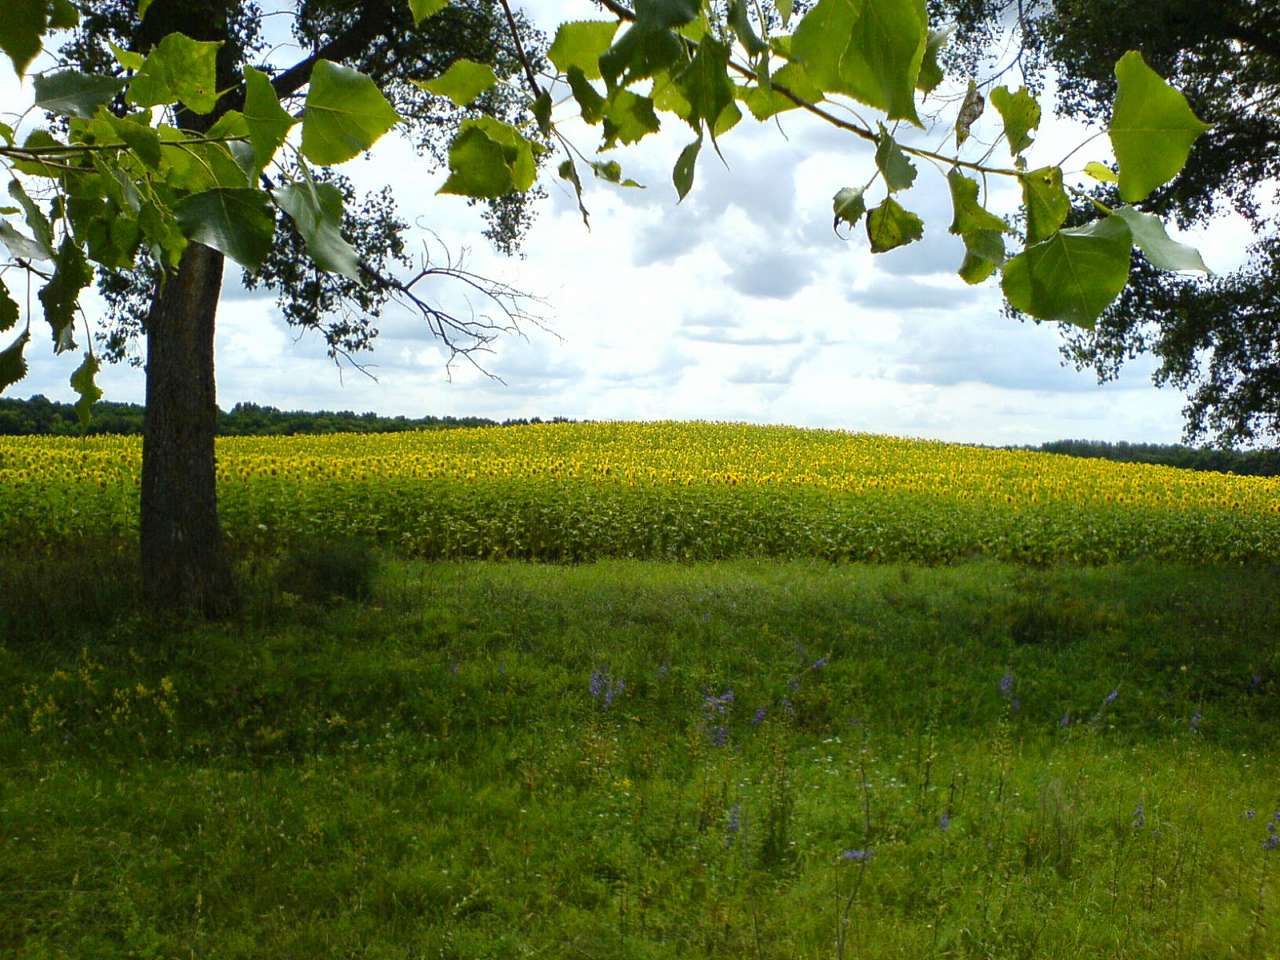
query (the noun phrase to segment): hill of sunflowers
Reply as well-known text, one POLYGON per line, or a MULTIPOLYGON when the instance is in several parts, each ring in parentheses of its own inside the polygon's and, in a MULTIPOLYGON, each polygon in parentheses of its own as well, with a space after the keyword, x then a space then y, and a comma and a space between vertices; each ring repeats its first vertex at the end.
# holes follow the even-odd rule
MULTIPOLYGON (((942 563, 977 555, 1038 563, 1063 562, 1101 563, 1143 557, 1195 562, 1271 561, 1280 556, 1280 481, 833 431, 711 423, 552 423, 504 429, 278 438, 223 438, 218 445, 221 514, 229 540, 240 549, 275 548, 321 538, 351 537, 369 540, 400 555, 427 558, 523 558, 558 561, 616 557, 699 559, 758 556, 942 563)), ((140 451, 139 438, 0 438, 0 538, 46 550, 70 543, 130 544, 136 536, 140 451)))

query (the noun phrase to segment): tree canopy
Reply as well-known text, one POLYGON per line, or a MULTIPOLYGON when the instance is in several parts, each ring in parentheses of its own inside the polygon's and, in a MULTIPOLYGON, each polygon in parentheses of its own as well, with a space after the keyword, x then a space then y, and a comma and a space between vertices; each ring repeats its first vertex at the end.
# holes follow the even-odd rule
MULTIPOLYGON (((600 0, 608 14, 559 24, 548 47, 507 0, 300 0, 287 8, 303 57, 287 66, 267 56, 259 4, 245 0, 112 0, 82 10, 74 0, 20 0, 0 24, 0 48, 21 77, 47 44, 62 55, 33 76, 34 108, 50 122, 0 125, 0 156, 14 205, 0 210, 0 241, 38 292, 55 353, 76 349, 78 298, 97 276, 103 277, 118 322, 106 341, 116 351, 139 325, 147 335, 147 420, 143 454, 142 551, 157 601, 217 606, 231 582, 220 544, 214 477, 213 329, 225 257, 279 293, 286 317, 321 328, 336 355, 364 348, 372 339, 370 320, 390 297, 410 306, 455 355, 471 356, 524 317, 518 292, 450 264, 407 266, 393 206, 385 194, 357 201, 337 169, 397 129, 448 166, 441 193, 489 204, 498 246, 514 244, 544 163, 572 186, 587 221, 586 177, 625 187, 630 183, 615 153, 673 123, 691 137, 673 160, 672 183, 680 200, 694 187, 697 170, 748 113, 758 121, 801 110, 859 139, 875 154, 876 176, 864 186, 833 184, 833 227, 864 232, 874 253, 920 240, 924 227, 907 194, 922 170, 934 167, 948 185, 954 213, 948 229, 965 242, 958 275, 972 285, 996 277, 1010 305, 1035 317, 1090 328, 1127 286, 1135 248, 1154 269, 1203 270, 1199 254, 1171 239, 1150 198, 1172 188, 1206 125, 1137 50, 1122 52, 1113 62, 1114 94, 1108 129, 1114 165, 1104 149, 1079 171, 1027 162, 1042 110, 1028 88, 970 82, 958 105, 949 146, 930 148, 908 134, 944 78, 940 60, 950 31, 930 24, 925 0, 820 0, 811 7, 712 0, 600 0), (422 281, 443 277, 467 284, 494 305, 496 318, 452 316, 422 292, 422 281), (1000 116, 1005 155, 969 136, 988 99, 1000 116), (1005 178, 1020 187, 1022 210, 988 210, 991 178, 1005 178), (594 151, 574 142, 560 127, 571 116, 599 130, 594 151), (1073 196, 1098 213, 1087 223, 1071 222, 1073 196), (1094 181, 1115 187, 1104 199, 1085 191, 1094 181)), ((0 391, 22 377, 34 318, 0 288, 0 331, 22 328, 0 355, 0 391)), ((98 357, 87 337, 83 362, 70 379, 86 419, 97 396, 98 357)))
MULTIPOLYGON (((1187 227, 1233 211, 1247 220, 1254 233, 1245 265, 1224 276, 1193 278, 1163 270, 1141 252, 1136 256, 1129 284, 1092 329, 1065 328, 1064 353, 1080 367, 1092 367, 1102 379, 1113 378, 1128 359, 1150 352, 1160 363, 1154 379, 1187 392, 1186 438, 1211 438, 1223 444, 1280 439, 1280 224, 1274 212, 1280 193, 1280 5, 1272 0, 1162 0, 1142 4, 1115 0, 929 0, 936 15, 954 18, 958 27, 950 64, 956 72, 988 75, 1004 68, 1020 69, 1032 87, 1053 79, 1058 112, 1101 126, 1109 122, 1116 89, 1115 60, 1132 48, 1184 93, 1196 115, 1209 123, 1180 176, 1153 192, 1143 209, 1187 227), (994 36, 1012 31, 1016 54, 1000 65, 991 58, 994 36)), ((1079 225, 1099 216, 1093 204, 1079 199, 1070 219, 1079 225)), ((1098 185, 1092 194, 1106 204, 1119 193, 1114 185, 1098 185)))

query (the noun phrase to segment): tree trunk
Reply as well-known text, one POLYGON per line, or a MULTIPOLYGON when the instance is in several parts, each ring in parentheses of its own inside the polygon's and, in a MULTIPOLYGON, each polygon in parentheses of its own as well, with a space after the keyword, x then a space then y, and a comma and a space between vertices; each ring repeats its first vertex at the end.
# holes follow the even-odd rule
POLYGON ((208 616, 225 615, 236 607, 236 595, 217 514, 215 453, 216 405, 214 374, 214 329, 223 269, 223 254, 194 242, 186 249, 176 274, 170 276, 158 292, 147 321, 146 399, 141 492, 141 555, 144 590, 148 604, 157 609, 198 611, 208 616))

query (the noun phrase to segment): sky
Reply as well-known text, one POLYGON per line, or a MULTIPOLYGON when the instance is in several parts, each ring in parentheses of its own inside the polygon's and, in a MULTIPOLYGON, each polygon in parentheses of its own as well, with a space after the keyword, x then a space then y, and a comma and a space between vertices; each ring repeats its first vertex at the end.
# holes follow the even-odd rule
MULTIPOLYGON (((503 339, 483 362, 492 378, 460 366, 445 370, 446 355, 416 316, 392 306, 383 317, 375 352, 361 356, 372 376, 333 365, 319 336, 287 327, 271 296, 245 290, 239 268, 229 263, 216 327, 217 402, 226 410, 241 400, 288 409, 375 411, 381 415, 710 420, 789 424, 999 445, 1037 443, 1063 438, 1176 443, 1182 431, 1182 394, 1152 386, 1150 357, 1129 362, 1118 380, 1098 386, 1094 373, 1063 365, 1057 328, 1003 317, 997 279, 969 288, 954 274, 964 256, 961 242, 947 233, 952 210, 943 170, 921 162, 915 186, 897 198, 926 221, 923 241, 873 257, 862 228, 841 236, 832 231, 832 197, 840 187, 864 185, 875 168, 871 148, 851 135, 793 110, 764 125, 748 116, 720 142, 725 162, 703 149, 691 194, 678 205, 670 168, 692 133, 679 119, 663 115, 663 131, 637 145, 609 152, 644 190, 583 180, 591 228, 585 228, 570 187, 553 176, 560 157, 546 165, 541 181, 546 192, 519 259, 504 258, 488 247, 479 213, 462 198, 435 194, 445 176, 392 135, 340 169, 366 189, 391 185, 403 219, 418 226, 413 241, 440 255, 437 236, 455 256, 465 249, 469 268, 538 296, 541 322, 503 339)), ((67 381, 80 355, 55 357, 38 334, 27 351, 31 372, 6 394, 73 400, 67 381)), ((1197 245, 1211 268, 1222 273, 1243 262, 1247 231, 1230 216, 1178 238, 1197 245)), ((1094 130, 1047 120, 1028 154, 1031 167, 1058 162, 1094 130)), ((525 9, 550 36, 561 20, 602 18, 587 0, 539 0, 525 9)), ((142 402, 143 371, 122 364, 99 374, 107 400, 142 402)), ((965 156, 979 155, 998 133, 999 116, 992 109, 978 124, 965 156)), ((1067 173, 1112 156, 1105 136, 1093 140, 1067 162, 1067 173)), ((30 102, 30 81, 20 88, 7 66, 0 67, 0 103, 30 102)), ((568 119, 561 129, 586 154, 599 142, 599 130, 568 119)), ((953 145, 945 119, 928 130, 899 138, 932 147, 953 145)), ((994 182, 988 206, 1003 214, 1016 208, 1017 192, 994 182)), ((429 292, 454 309, 467 309, 457 285, 429 292)), ((991 162, 1007 165, 1009 151, 999 143, 991 162)), ((102 307, 93 296, 84 299, 91 322, 102 307)), ((7 277, 20 302, 27 296, 7 277)))

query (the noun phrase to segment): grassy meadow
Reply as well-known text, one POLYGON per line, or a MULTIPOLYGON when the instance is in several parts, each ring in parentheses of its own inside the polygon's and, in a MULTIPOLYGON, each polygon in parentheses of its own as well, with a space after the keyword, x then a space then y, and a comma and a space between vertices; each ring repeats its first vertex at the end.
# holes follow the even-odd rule
POLYGON ((0 957, 749 958, 1280 958, 1280 592, 1274 488, 1263 481, 821 432, 671 424, 520 428, 404 438, 319 438, 222 445, 223 500, 244 593, 241 613, 221 624, 166 620, 144 613, 128 556, 136 448, 122 442, 0 441, 0 521, 8 548, 0 560, 0 957))

